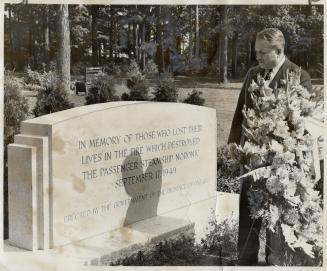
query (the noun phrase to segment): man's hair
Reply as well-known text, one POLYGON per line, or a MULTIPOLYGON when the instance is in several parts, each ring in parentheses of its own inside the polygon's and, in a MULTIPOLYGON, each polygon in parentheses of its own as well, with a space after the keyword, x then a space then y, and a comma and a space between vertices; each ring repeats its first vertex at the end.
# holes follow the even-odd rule
POLYGON ((269 42, 273 49, 282 50, 284 49, 285 45, 285 39, 283 34, 279 29, 275 28, 267 28, 256 34, 258 35, 255 38, 265 40, 269 42))

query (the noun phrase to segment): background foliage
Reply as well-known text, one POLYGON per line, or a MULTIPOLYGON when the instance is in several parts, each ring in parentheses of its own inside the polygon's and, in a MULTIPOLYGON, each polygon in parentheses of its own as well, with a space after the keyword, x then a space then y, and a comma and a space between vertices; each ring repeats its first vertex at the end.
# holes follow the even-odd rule
MULTIPOLYGON (((71 71, 76 74, 82 74, 84 66, 106 66, 117 67, 133 60, 147 73, 165 72, 169 71, 178 74, 198 73, 203 74, 215 74, 221 83, 226 79, 242 77, 251 65, 255 64, 254 42, 256 33, 266 27, 279 27, 286 37, 286 54, 290 59, 310 72, 313 77, 322 77, 323 53, 323 5, 290 5, 268 6, 264 5, 248 6, 211 6, 193 5, 186 6, 176 5, 172 6, 148 5, 69 5, 69 11, 71 55, 71 71)), ((32 70, 50 69, 50 63, 55 61, 60 41, 58 34, 58 5, 34 5, 6 4, 5 23, 5 53, 5 65, 8 70, 22 71, 29 65, 32 70)))

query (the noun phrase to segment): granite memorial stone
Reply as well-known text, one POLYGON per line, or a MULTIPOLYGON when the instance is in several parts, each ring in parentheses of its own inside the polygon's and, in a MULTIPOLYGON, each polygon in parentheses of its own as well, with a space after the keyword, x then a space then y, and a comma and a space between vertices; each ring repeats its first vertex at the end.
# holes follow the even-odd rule
POLYGON ((79 107, 47 115, 22 122, 20 135, 15 136, 15 143, 9 146, 9 242, 20 247, 32 250, 58 247, 130 225, 148 218, 164 215, 199 202, 214 198, 216 194, 216 115, 214 109, 186 104, 141 102, 115 102, 79 107), (20 224, 21 219, 26 222, 20 224))

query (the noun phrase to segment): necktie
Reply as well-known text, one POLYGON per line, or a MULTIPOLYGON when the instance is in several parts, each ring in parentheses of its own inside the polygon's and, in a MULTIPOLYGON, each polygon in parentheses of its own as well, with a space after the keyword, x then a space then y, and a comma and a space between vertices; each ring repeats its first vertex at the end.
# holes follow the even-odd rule
POLYGON ((266 68, 265 73, 264 79, 266 80, 270 80, 271 78, 271 74, 273 69, 267 69, 266 68))

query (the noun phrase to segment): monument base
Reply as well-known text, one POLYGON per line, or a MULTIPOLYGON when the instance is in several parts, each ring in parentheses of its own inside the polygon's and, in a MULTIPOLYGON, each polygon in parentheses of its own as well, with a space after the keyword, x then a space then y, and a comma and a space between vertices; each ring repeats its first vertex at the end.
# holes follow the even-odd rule
MULTIPOLYGON (((140 221, 119 229, 101 234, 90 238, 54 249, 53 249, 51 253, 64 255, 77 264, 86 266, 91 265, 106 265, 129 256, 138 251, 148 251, 161 241, 177 238, 182 234, 185 236, 194 236, 194 223, 189 220, 185 220, 166 216, 157 216, 152 218, 140 221)), ((5 251, 10 252, 25 252, 29 254, 31 253, 26 250, 15 247, 9 244, 8 240, 5 240, 5 251)), ((42 252, 40 249, 38 253, 42 252)))
POLYGON ((163 216, 158 216, 156 217, 140 221, 128 226, 112 231, 69 245, 62 247, 61 250, 65 255, 71 254, 75 259, 75 261, 80 263, 85 266, 90 265, 108 265, 113 262, 131 255, 136 252, 141 251, 148 251, 161 241, 169 239, 176 238, 182 234, 190 236, 194 236, 194 223, 190 221, 163 216))
POLYGON ((87 266, 107 264, 132 254, 140 250, 145 251, 152 248, 162 240, 176 238, 182 234, 189 236, 194 235, 196 242, 200 242, 201 238, 205 237, 209 221, 215 216, 215 209, 217 198, 215 197, 183 207, 159 216, 140 221, 119 229, 94 236, 90 238, 54 249, 46 250, 28 251, 14 247, 9 245, 7 239, 4 244, 4 253, 0 257, 0 261, 4 266, 8 266, 18 270, 26 270, 41 271, 40 266, 55 267, 59 270, 73 270, 82 266, 87 266))

